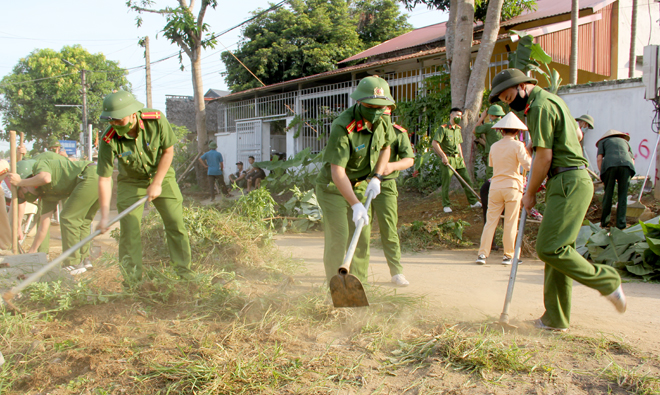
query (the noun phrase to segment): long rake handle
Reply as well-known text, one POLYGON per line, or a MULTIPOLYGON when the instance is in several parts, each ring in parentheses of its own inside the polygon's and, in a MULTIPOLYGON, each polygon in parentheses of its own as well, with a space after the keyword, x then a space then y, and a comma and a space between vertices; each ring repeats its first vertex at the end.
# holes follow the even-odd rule
MULTIPOLYGON (((365 220, 359 220, 350 244, 342 264, 338 270, 338 273, 344 275, 348 273, 356 248, 362 229, 364 225, 365 220)), ((373 194, 371 193, 367 195, 365 206, 368 213, 371 202, 373 198, 373 194)))
MULTIPOLYGON (((66 259, 74 252, 89 242, 96 237, 101 234, 101 230, 97 230, 64 252, 57 258, 33 274, 22 282, 3 294, 3 299, 9 303, 13 298, 17 294, 29 285, 42 277, 46 273, 66 259)), ((138 207, 142 205, 147 201, 148 197, 145 196, 123 211, 114 218, 108 223, 108 227, 112 225, 118 221, 138 207)))
POLYGON ((480 203, 481 201, 482 205, 483 203, 479 194, 477 194, 474 190, 450 164, 447 164, 447 165, 462 183, 469 188, 470 191, 476 196, 480 203))

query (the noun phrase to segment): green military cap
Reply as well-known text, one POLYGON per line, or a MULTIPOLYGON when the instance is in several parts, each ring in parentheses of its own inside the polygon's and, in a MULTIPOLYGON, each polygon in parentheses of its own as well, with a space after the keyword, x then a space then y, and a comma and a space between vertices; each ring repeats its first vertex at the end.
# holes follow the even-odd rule
POLYGON ((131 93, 124 91, 119 91, 110 94, 105 97, 103 101, 103 110, 100 117, 103 120, 121 119, 133 114, 142 109, 144 105, 138 101, 131 93))
POLYGON ((490 103, 494 103, 500 101, 499 96, 504 90, 522 83, 530 83, 537 84, 537 80, 526 75, 520 70, 513 68, 509 69, 506 69, 497 74, 493 79, 491 84, 492 88, 489 98, 490 103))
POLYGON ((52 147, 60 147, 61 145, 61 144, 56 136, 49 136, 47 141, 47 145, 49 148, 52 147))
POLYGON ((210 149, 215 149, 213 150, 217 149, 217 143, 214 141, 210 141, 208 145, 210 149))
POLYGON ((501 106, 494 104, 489 107, 488 112, 489 115, 500 116, 500 117, 506 115, 503 110, 501 106))
POLYGON ((586 123, 587 123, 589 129, 594 129, 594 126, 595 122, 594 118, 589 115, 586 115, 586 114, 576 118, 576 121, 582 121, 586 123))
POLYGON ((395 107, 395 102, 392 96, 391 96, 389 84, 382 78, 375 76, 370 76, 361 80, 356 89, 351 95, 351 98, 359 102, 380 106, 391 106, 395 107))
POLYGON ((21 178, 22 179, 26 179, 33 175, 33 168, 36 162, 35 160, 22 160, 18 162, 17 163, 16 167, 17 171, 17 173, 21 178))

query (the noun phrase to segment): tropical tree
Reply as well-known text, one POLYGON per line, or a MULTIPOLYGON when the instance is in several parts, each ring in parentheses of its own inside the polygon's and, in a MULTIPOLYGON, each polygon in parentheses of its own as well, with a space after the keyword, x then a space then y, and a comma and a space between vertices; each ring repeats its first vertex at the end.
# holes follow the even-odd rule
MULTIPOLYGON (((102 53, 92 54, 79 45, 63 47, 60 52, 50 49, 36 49, 16 64, 11 73, 2 78, 0 85, 0 110, 3 114, 3 124, 5 129, 26 132, 26 140, 35 142, 35 148, 44 148, 48 136, 56 136, 61 139, 78 139, 81 122, 81 107, 75 108, 82 103, 80 69, 86 69, 86 80, 88 115, 88 122, 99 128, 106 126, 99 121, 103 97, 113 90, 118 89, 130 90, 130 85, 126 78, 127 72, 119 67, 118 63, 107 59, 102 53), (70 67, 65 61, 75 65, 70 67), (71 107, 57 107, 63 105, 71 107)), ((7 132, 3 132, 2 137, 7 138, 7 132)))
POLYGON ((266 85, 336 69, 336 63, 365 49, 409 31, 412 28, 393 0, 361 0, 354 2, 343 0, 290 0, 289 6, 267 14, 259 15, 259 9, 253 13, 258 16, 243 29, 243 38, 234 54, 227 51, 221 55, 226 66, 225 79, 232 91, 240 91, 261 86, 260 82, 253 76, 251 72, 266 85))

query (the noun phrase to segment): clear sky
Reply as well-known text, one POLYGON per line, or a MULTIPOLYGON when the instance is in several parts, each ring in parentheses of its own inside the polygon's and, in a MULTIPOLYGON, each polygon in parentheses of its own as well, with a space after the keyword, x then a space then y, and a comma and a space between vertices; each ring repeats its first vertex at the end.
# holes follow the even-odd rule
MULTIPOLYGON (((178 48, 159 35, 166 19, 161 15, 143 14, 143 27, 137 28, 135 22, 136 13, 127 9, 124 0, 35 0, 31 1, 3 1, 0 22, 0 46, 2 53, 0 60, 0 76, 9 75, 17 62, 36 49, 47 48, 59 50, 66 45, 80 44, 90 52, 105 54, 106 58, 119 62, 120 66, 126 68, 144 65, 144 50, 136 43, 140 37, 150 36, 151 62, 178 53, 178 48)), ((177 57, 152 65, 152 90, 154 107, 165 111, 165 95, 193 95, 189 58, 184 53, 182 71, 177 57)), ((213 32, 219 32, 236 25, 250 17, 253 10, 269 8, 269 1, 263 0, 229 1, 218 0, 218 8, 207 12, 205 19, 213 32)), ((240 39, 240 28, 219 37, 219 43, 216 48, 205 51, 202 62, 204 92, 211 88, 227 90, 224 78, 220 73, 226 70, 219 54, 226 48, 235 49, 240 39)), ((409 15, 409 21, 416 29, 444 21, 448 18, 444 13, 421 6, 416 7, 412 12, 408 12, 401 6, 402 11, 409 15)), ((139 69, 127 75, 134 93, 139 100, 146 102, 145 70, 139 69)), ((175 0, 155 0, 156 5, 161 7, 168 6, 174 7, 179 3, 175 0)), ((5 141, 0 141, 0 150, 7 150, 9 144, 5 141)))

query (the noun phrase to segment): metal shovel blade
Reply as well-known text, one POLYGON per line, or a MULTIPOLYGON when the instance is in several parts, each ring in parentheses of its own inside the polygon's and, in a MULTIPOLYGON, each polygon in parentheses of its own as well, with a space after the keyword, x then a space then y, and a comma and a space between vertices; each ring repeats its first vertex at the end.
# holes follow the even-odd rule
POLYGON ((335 308, 346 307, 362 307, 369 306, 369 304, 363 285, 357 277, 348 273, 343 274, 338 274, 332 277, 329 284, 333 304, 335 308))

